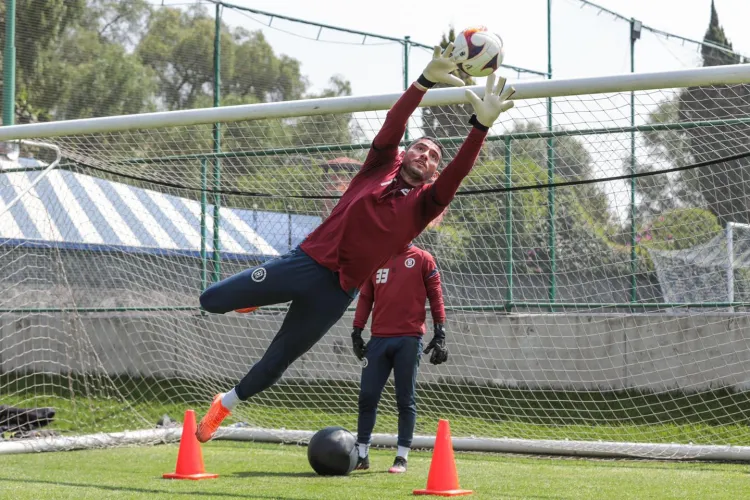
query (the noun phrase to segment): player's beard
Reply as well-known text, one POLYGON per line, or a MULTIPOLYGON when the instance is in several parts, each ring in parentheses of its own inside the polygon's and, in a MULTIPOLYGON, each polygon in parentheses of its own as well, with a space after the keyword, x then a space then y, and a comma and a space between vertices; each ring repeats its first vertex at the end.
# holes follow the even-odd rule
POLYGON ((416 164, 416 162, 411 162, 408 164, 403 166, 403 167, 408 175, 405 180, 410 183, 418 183, 414 186, 424 184, 428 179, 424 177, 428 174, 426 170, 421 170, 416 164))

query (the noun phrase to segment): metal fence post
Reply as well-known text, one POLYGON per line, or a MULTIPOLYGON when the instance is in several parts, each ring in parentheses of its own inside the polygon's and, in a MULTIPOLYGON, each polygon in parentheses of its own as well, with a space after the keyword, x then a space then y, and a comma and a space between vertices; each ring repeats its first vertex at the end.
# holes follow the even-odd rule
MULTIPOLYGON (((550 263, 550 270, 548 295, 550 303, 554 303, 556 298, 556 236, 555 213, 555 189, 552 185, 548 190, 548 251, 550 263)), ((554 185, 555 179, 555 161, 554 138, 551 134, 547 139, 547 182, 554 185)), ((547 0, 547 13, 548 71, 547 78, 552 79, 552 51, 551 28, 551 0, 547 0)), ((547 98, 547 127, 549 132, 552 132, 553 126, 553 121, 552 98, 547 98)), ((552 306, 549 310, 553 311, 552 306)))
MULTIPOLYGON (((221 198, 219 193, 221 186, 221 161, 218 153, 221 153, 221 130, 219 122, 213 125, 213 148, 216 155, 214 159, 214 174, 213 178, 214 198, 214 213, 213 254, 213 275, 212 282, 218 282, 220 278, 221 266, 220 241, 220 229, 221 225, 220 214, 221 198)), ((221 51, 221 4, 217 4, 215 16, 214 63, 214 85, 213 106, 216 107, 220 106, 220 95, 221 77, 220 73, 221 51)))
MULTIPOLYGON (((409 62, 410 40, 410 36, 404 36, 403 48, 404 46, 403 63, 403 90, 406 91, 409 86, 409 62)), ((408 122, 407 120, 407 126, 405 132, 405 141, 409 142, 410 138, 408 122)))
MULTIPOLYGON (((509 189, 506 193, 506 208, 505 212, 506 220, 506 247, 507 277, 506 310, 511 310, 513 301, 513 216, 512 212, 513 204, 513 194, 509 189)), ((511 137, 507 135, 504 139, 505 149, 505 186, 508 190, 512 185, 512 168, 511 137)))
POLYGON ((3 125, 7 126, 14 124, 15 112, 15 75, 16 59, 15 38, 16 4, 15 0, 6 0, 6 20, 5 43, 3 59, 3 111, 2 115, 3 125))
MULTIPOLYGON (((630 256, 631 264, 630 303, 637 302, 637 279, 636 272, 637 268, 636 239, 636 187, 635 132, 635 93, 631 91, 630 100, 630 122, 631 128, 630 149, 630 189, 631 193, 630 206, 630 223, 631 227, 630 242, 631 249, 630 256)), ((640 38, 642 23, 631 18, 630 23, 630 72, 634 74, 635 68, 635 41, 640 38)))

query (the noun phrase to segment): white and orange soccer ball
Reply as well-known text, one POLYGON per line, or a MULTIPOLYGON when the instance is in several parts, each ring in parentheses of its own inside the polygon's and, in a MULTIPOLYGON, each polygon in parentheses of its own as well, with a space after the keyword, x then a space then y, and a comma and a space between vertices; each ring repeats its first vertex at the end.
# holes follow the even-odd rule
POLYGON ((484 26, 474 26, 463 30, 456 37, 451 58, 462 71, 473 77, 481 77, 488 76, 496 71, 504 59, 503 41, 499 36, 491 32, 484 26))

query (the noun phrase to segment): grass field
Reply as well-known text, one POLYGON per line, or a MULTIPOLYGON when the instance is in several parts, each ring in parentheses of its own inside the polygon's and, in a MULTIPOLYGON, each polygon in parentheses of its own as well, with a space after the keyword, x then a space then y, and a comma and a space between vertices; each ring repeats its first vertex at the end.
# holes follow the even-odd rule
MULTIPOLYGON (((417 434, 434 434, 439 418, 449 418, 453 436, 469 436, 633 442, 686 443, 722 445, 747 445, 750 439, 746 410, 750 405, 750 392, 721 389, 691 393, 670 392, 652 393, 635 391, 587 392, 513 389, 505 387, 451 386, 449 398, 440 386, 421 385, 418 392, 417 434)), ((119 378, 108 385, 105 381, 31 375, 22 377, 0 374, 0 388, 5 395, 2 403, 24 407, 52 406, 58 411, 52 429, 77 434, 150 428, 164 413, 181 422, 185 408, 194 408, 199 415, 204 412, 213 394, 210 390, 195 388, 195 382, 176 380, 134 379, 119 378)), ((228 423, 244 420, 255 427, 316 430, 329 425, 341 425, 350 429, 356 427, 357 384, 336 383, 332 384, 278 384, 253 402, 238 409, 228 423)), ((383 396, 375 433, 395 433, 397 413, 391 386, 383 396)))
MULTIPOLYGON (((219 499, 373 499, 412 498, 412 489, 425 487, 430 461, 430 453, 411 453, 407 475, 395 476, 385 472, 394 457, 393 450, 373 450, 371 454, 372 470, 343 477, 326 478, 315 475, 307 463, 306 448, 297 446, 236 443, 220 441, 204 445, 203 450, 207 471, 220 474, 219 479, 194 482, 161 479, 162 472, 173 472, 178 449, 176 445, 7 456, 0 458, 0 498, 27 499, 59 499, 146 498, 150 500, 182 498, 219 499)), ((459 453, 456 458, 462 488, 474 489, 473 499, 529 499, 533 500, 562 499, 738 499, 750 497, 750 466, 738 464, 686 463, 590 460, 459 453)))

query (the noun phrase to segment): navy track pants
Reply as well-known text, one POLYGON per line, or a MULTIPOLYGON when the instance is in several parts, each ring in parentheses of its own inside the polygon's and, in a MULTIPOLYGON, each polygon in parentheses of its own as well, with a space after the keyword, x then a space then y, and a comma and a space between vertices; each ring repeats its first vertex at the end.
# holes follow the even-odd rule
POLYGON ((346 292, 340 286, 338 274, 320 265, 300 249, 296 248, 283 256, 237 274, 210 286, 200 296, 201 306, 208 312, 221 314, 244 308, 292 302, 280 329, 261 359, 256 362, 235 388, 238 398, 245 400, 275 384, 292 363, 316 344, 342 316, 356 295, 356 290, 346 292))
POLYGON ((417 373, 422 350, 422 338, 413 336, 400 336, 396 337, 372 337, 367 345, 366 364, 362 370, 359 397, 358 442, 369 444, 377 415, 377 409, 382 392, 392 370, 394 374, 395 389, 398 412, 398 446, 411 447, 416 420, 416 402, 415 398, 417 373))

